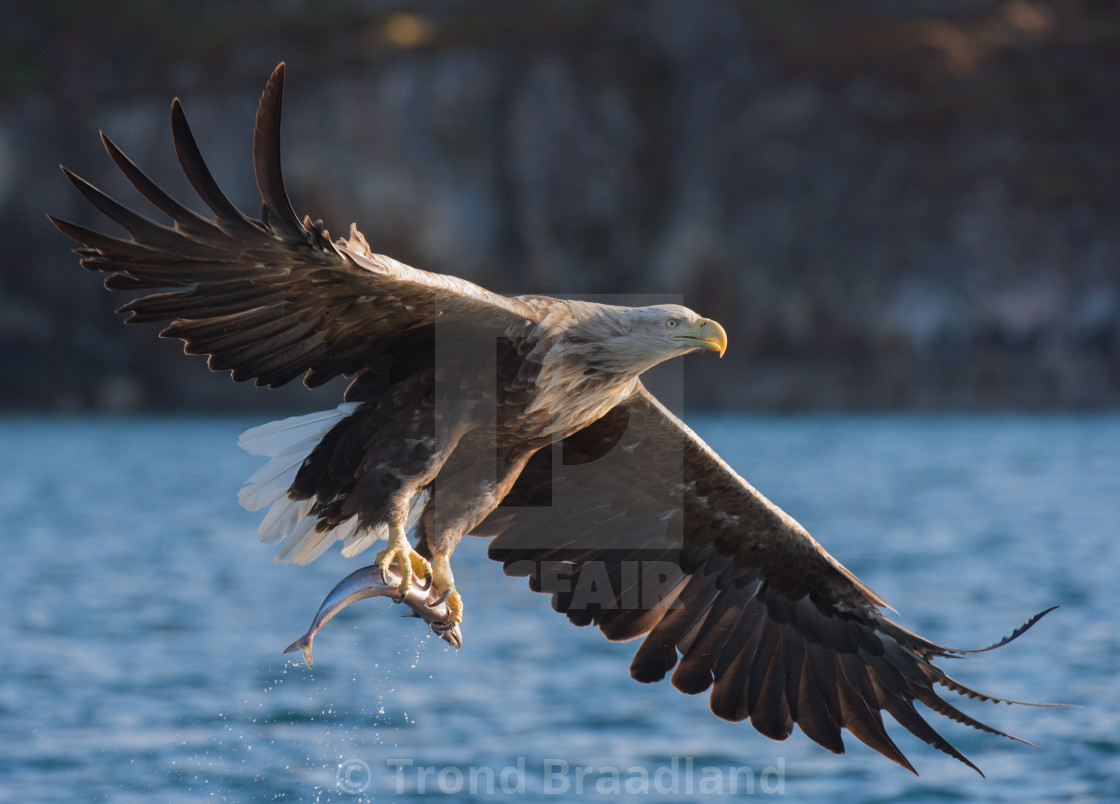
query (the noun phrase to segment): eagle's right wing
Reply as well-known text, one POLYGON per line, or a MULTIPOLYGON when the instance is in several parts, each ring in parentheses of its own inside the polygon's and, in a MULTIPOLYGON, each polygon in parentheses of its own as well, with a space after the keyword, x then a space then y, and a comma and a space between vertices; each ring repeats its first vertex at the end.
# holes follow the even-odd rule
MULTIPOLYGON (((1009 736, 962 713, 937 694, 935 686, 985 700, 1001 700, 960 685, 933 663, 936 658, 965 653, 932 643, 886 619, 879 609, 886 604, 822 548, 802 527, 743 480, 715 452, 641 387, 633 397, 553 450, 545 448, 532 459, 503 503, 475 533, 495 537, 488 550, 508 574, 529 576, 532 589, 552 594, 553 606, 578 625, 596 624, 611 641, 644 637, 631 665, 631 676, 646 683, 659 680, 672 670, 672 685, 691 695, 708 689, 713 713, 732 721, 747 719, 768 738, 785 739, 796 724, 813 740, 837 754, 844 751, 841 728, 908 769, 915 770, 888 735, 880 713, 885 710, 917 737, 974 768, 972 763, 928 724, 913 706, 917 700, 939 714, 984 731, 1009 736)), ((999 645, 1011 640, 1039 619, 1040 613, 999 645)))

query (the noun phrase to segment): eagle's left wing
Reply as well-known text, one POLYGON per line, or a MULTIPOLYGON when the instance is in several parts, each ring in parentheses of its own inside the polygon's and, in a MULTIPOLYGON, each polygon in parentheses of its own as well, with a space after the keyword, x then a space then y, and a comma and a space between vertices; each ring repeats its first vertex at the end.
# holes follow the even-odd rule
POLYGON ((419 270, 372 252, 354 227, 349 238, 332 242, 322 225, 296 216, 285 188, 280 159, 280 126, 285 66, 281 62, 270 78, 260 100, 253 140, 254 170, 262 202, 260 218, 251 218, 236 208, 221 191, 204 161, 178 98, 172 105, 172 132, 177 159, 191 186, 216 217, 210 220, 184 206, 155 184, 106 136, 101 137, 112 160, 138 192, 170 220, 170 226, 138 214, 64 168, 66 176, 91 205, 129 232, 127 240, 52 217, 61 232, 79 243, 83 267, 105 273, 109 290, 163 290, 134 299, 123 307, 130 323, 169 322, 160 335, 184 340, 187 353, 208 355, 211 369, 232 372, 233 379, 276 387, 303 375, 306 385, 316 387, 333 378, 396 365, 411 373, 420 359, 431 360, 435 319, 466 334, 493 334, 533 319, 536 314, 530 306, 490 291, 461 278, 419 270))
MULTIPOLYGON (((631 663, 631 675, 642 683, 660 680, 672 669, 672 685, 689 694, 709 689, 713 713, 734 722, 748 718, 762 734, 781 741, 798 725, 812 739, 835 753, 843 752, 841 728, 913 772, 914 768, 884 730, 883 710, 919 738, 976 769, 974 765, 926 722, 913 705, 918 700, 934 711, 971 727, 1011 737, 962 713, 937 694, 935 685, 982 700, 1001 700, 960 685, 932 663, 936 658, 963 653, 925 640, 882 616, 883 601, 812 539, 802 527, 743 480, 700 439, 643 388, 593 425, 535 456, 501 506, 474 532, 495 538, 488 551, 511 575, 528 575, 532 589, 552 594, 553 606, 578 625, 596 624, 610 640, 645 638, 631 663)), ((1001 643, 1009 641, 1038 620, 1039 614, 1001 643)))

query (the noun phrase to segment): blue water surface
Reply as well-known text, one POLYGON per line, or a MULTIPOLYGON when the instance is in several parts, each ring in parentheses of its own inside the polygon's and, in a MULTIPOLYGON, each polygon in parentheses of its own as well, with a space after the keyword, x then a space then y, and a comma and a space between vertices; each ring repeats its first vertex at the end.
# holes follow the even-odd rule
POLYGON ((1064 605, 1017 642, 980 658, 943 663, 963 683, 1013 699, 1073 703, 1083 708, 1039 709, 960 700, 965 711, 1037 744, 1039 749, 978 732, 929 713, 930 721, 984 770, 986 779, 895 727, 891 733, 922 775, 917 778, 847 736, 848 754, 835 757, 799 733, 781 744, 710 715, 705 696, 685 697, 666 684, 639 685, 628 678, 634 644, 609 644, 593 629, 577 629, 485 557, 485 543, 471 538, 456 551, 456 573, 467 607, 464 648, 455 652, 381 598, 355 604, 319 634, 313 672, 280 651, 304 631, 327 590, 360 563, 332 554, 305 568, 273 564, 272 549, 254 538, 260 515, 239 509, 235 491, 261 461, 236 449, 236 436, 254 420, 194 418, 0 419, 0 802, 315 801, 511 800, 686 801, 749 797, 831 802, 1120 801, 1120 418, 1114 416, 986 417, 698 417, 692 424, 726 459, 898 610, 901 623, 942 644, 974 648, 993 642, 1045 606, 1064 605))

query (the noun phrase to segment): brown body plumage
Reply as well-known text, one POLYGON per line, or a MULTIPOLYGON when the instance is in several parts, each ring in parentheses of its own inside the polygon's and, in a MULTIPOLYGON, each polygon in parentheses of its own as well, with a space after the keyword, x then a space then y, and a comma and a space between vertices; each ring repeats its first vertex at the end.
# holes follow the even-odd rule
POLYGON ((126 303, 130 322, 169 322, 161 335, 182 339, 188 353, 209 355, 209 367, 274 387, 302 376, 311 387, 343 374, 353 379, 338 410, 259 427, 242 437, 245 448, 272 458, 241 493, 247 508, 271 507, 261 527, 262 540, 282 544, 279 558, 307 564, 338 541, 347 556, 363 551, 383 535, 415 528, 420 554, 445 561, 465 533, 494 537, 489 551, 511 574, 524 575, 576 624, 597 624, 611 640, 645 637, 630 669, 636 680, 654 682, 673 670, 672 683, 689 694, 711 689, 712 711, 729 720, 749 719, 762 734, 784 740, 795 724, 829 751, 842 752, 841 728, 907 768, 913 768, 887 735, 879 712, 886 711, 918 737, 972 766, 914 710, 914 700, 966 725, 1001 734, 953 708, 935 693, 935 686, 993 701, 946 676, 932 661, 958 652, 924 640, 883 617, 884 602, 835 560, 792 519, 751 487, 640 385, 639 374, 661 361, 696 349, 723 350, 727 342, 720 326, 678 305, 626 308, 538 297, 502 297, 462 279, 421 271, 373 253, 357 230, 333 243, 321 224, 296 218, 280 170, 281 64, 263 93, 254 136, 254 167, 263 202, 260 219, 247 218, 224 197, 205 165, 177 100, 172 107, 172 127, 178 160, 195 190, 217 217, 210 221, 169 198, 104 136, 107 151, 126 177, 172 224, 164 226, 137 215, 67 171, 66 175, 92 205, 130 231, 126 240, 55 219, 61 231, 80 243, 83 266, 107 273, 111 290, 164 290, 126 303))

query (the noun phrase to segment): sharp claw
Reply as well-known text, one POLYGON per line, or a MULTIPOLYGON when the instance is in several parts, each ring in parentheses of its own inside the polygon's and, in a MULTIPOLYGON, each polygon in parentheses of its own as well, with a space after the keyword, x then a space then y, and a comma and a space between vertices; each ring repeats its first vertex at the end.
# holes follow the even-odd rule
POLYGON ((448 589, 442 593, 440 597, 432 604, 433 607, 438 606, 442 604, 447 600, 450 595, 452 590, 448 589))

